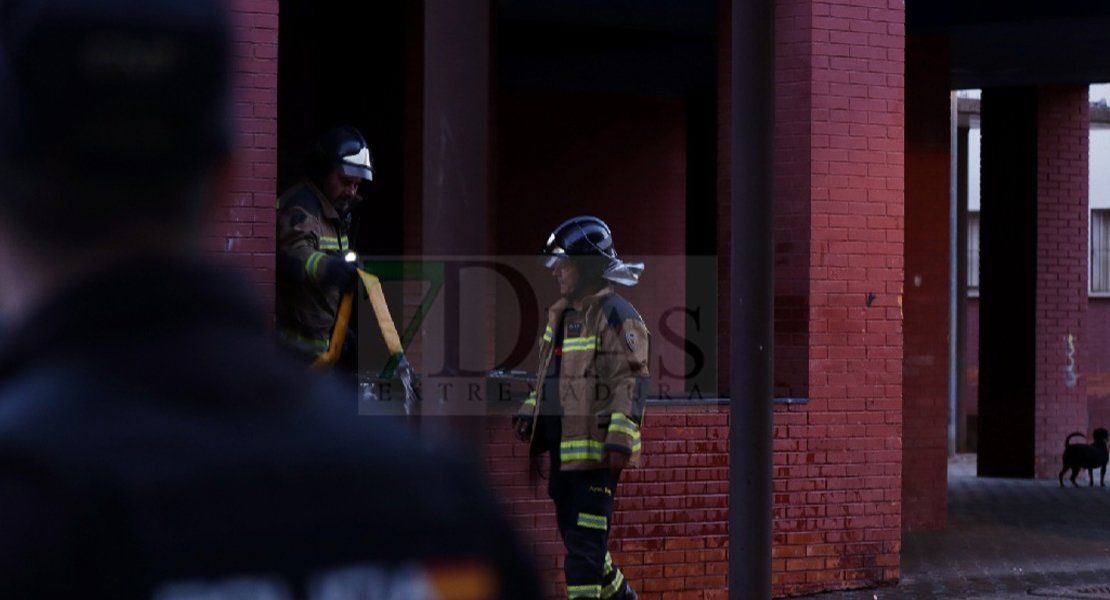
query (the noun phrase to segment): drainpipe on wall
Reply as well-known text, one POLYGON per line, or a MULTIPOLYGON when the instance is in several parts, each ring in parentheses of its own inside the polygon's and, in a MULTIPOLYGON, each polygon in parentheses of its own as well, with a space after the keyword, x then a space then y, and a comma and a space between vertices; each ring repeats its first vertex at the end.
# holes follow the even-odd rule
POLYGON ((961 258, 959 254, 959 226, 958 209, 959 199, 957 182, 958 154, 957 136, 958 132, 958 103, 957 92, 950 93, 950 203, 949 286, 949 359, 948 394, 948 457, 954 457, 956 453, 958 404, 958 352, 959 348, 958 321, 958 311, 959 274, 958 262, 961 258))
POLYGON ((774 226, 773 191, 775 97, 774 74, 775 0, 732 0, 731 39, 731 217, 730 430, 729 600, 770 600, 772 587, 772 539, 773 291, 774 226))

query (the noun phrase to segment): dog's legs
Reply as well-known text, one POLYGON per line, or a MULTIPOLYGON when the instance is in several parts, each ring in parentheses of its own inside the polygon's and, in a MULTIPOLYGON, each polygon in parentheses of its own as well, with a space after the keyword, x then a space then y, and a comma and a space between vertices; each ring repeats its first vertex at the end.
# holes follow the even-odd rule
POLYGON ((1093 486, 1093 468, 1088 468, 1089 484, 1089 486, 1093 486))
POLYGON ((1064 486, 1063 480, 1064 476, 1068 469, 1066 465, 1065 465, 1063 469, 1061 471, 1059 475, 1059 483, 1061 488, 1065 487, 1064 486))
POLYGON ((1105 487, 1105 478, 1107 467, 1108 466, 1104 465, 1100 468, 1100 485, 1101 487, 1105 487))
POLYGON ((1077 467, 1072 469, 1070 480, 1074 487, 1078 487, 1078 484, 1076 480, 1080 469, 1077 467))

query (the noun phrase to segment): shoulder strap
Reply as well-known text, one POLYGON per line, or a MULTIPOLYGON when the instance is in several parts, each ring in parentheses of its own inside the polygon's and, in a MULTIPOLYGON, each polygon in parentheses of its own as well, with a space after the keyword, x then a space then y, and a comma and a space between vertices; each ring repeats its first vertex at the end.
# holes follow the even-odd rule
POLYGON ((641 316, 629 302, 617 294, 613 293, 603 299, 601 305, 601 310, 606 317, 610 326, 615 330, 619 332, 621 330, 623 322, 629 319, 643 320, 641 316))

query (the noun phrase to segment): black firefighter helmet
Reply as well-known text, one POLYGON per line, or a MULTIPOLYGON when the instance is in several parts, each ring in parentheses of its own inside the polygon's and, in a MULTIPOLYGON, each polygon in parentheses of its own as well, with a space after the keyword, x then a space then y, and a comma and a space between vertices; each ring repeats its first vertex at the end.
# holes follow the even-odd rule
POLYGON ((320 136, 310 156, 309 170, 314 178, 322 179, 333 167, 339 167, 345 175, 372 181, 374 173, 372 154, 362 134, 353 126, 342 126, 328 130, 320 136))
POLYGON ((602 220, 593 216, 583 215, 569 219, 557 227, 550 235, 542 251, 542 264, 551 269, 559 259, 567 258, 575 262, 579 270, 579 276, 583 285, 603 279, 629 286, 636 285, 644 267, 643 263, 626 263, 618 258, 609 226, 602 220))

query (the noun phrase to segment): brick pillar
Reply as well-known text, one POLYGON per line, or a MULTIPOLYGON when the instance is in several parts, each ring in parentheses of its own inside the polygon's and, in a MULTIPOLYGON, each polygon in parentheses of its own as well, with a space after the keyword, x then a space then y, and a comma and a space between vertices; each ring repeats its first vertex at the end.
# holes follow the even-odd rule
POLYGON ((776 597, 898 581, 902 500, 902 339, 904 127, 904 5, 886 0, 789 0, 779 3, 777 16, 776 215, 776 394, 808 397, 809 403, 778 407, 775 412, 773 580, 776 597))
POLYGON ((943 529, 946 525, 949 347, 949 316, 950 166, 950 93, 948 87, 947 38, 909 36, 907 40, 906 69, 905 264, 904 331, 903 470, 914 475, 903 479, 903 530, 943 529))
POLYGON ((1034 360, 1037 168, 1036 147, 1036 90, 1032 88, 983 89, 981 106, 980 329, 979 418, 978 472, 980 476, 1032 477, 1034 445, 1033 409, 1035 396, 1034 360))
POLYGON ((235 27, 233 82, 237 110, 235 124, 238 135, 237 167, 231 195, 223 204, 213 209, 208 230, 208 246, 213 253, 244 273, 255 286, 267 311, 272 310, 274 295, 275 210, 277 165, 277 78, 278 0, 235 0, 232 4, 235 27))
POLYGON ((1086 390, 1080 372, 1087 307, 1087 197, 1088 107, 1086 86, 984 89, 982 100, 982 184, 980 312, 979 473, 986 476, 1029 477, 1055 477, 1064 436, 1071 431, 1086 431, 1086 390))
POLYGON ((1068 433, 1075 431, 1087 432, 1087 395, 1085 378, 1081 377, 1087 329, 1088 292, 1088 189, 1089 115, 1088 86, 1041 87, 1038 91, 1037 122, 1038 148, 1037 173, 1038 217, 1037 243, 1036 344, 1035 474, 1038 478, 1058 476, 1063 442, 1068 433))
MULTIPOLYGON (((811 0, 783 0, 777 5, 776 56, 775 243, 775 317, 774 358, 775 398, 804 398, 809 396, 809 309, 811 221, 811 152, 814 108, 826 114, 829 107, 825 99, 812 97, 813 9, 811 0)), ((719 58, 719 121, 717 246, 719 282, 728 281, 731 266, 730 197, 729 165, 731 160, 730 135, 730 1, 724 0, 720 4, 721 40, 719 58)), ((717 356, 719 388, 723 397, 730 397, 728 369, 730 357, 730 309, 727 288, 720 286, 717 356)))
POLYGON ((827 184, 826 174, 814 173, 811 154, 815 133, 813 121, 814 113, 827 114, 830 99, 812 96, 813 8, 811 0, 788 0, 777 5, 776 76, 777 97, 776 118, 775 198, 776 206, 775 253, 775 397, 809 397, 809 344, 810 338, 808 300, 811 282, 809 275, 811 252, 811 186, 814 182, 827 184))
POLYGON ((842 529, 830 528, 824 540, 838 545, 838 559, 827 562, 824 567, 849 582, 892 582, 900 577, 903 340, 901 299, 904 274, 904 3, 885 0, 842 0, 829 3, 813 2, 811 197, 809 361, 810 406, 805 407, 814 436, 812 446, 825 460, 824 468, 808 469, 823 492, 812 496, 821 504, 846 502, 842 529), (854 498, 862 501, 862 506, 851 507, 854 498))

